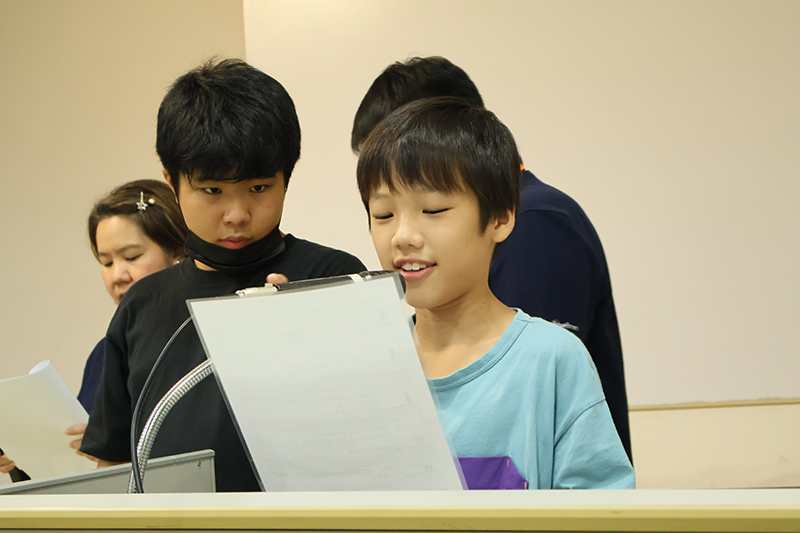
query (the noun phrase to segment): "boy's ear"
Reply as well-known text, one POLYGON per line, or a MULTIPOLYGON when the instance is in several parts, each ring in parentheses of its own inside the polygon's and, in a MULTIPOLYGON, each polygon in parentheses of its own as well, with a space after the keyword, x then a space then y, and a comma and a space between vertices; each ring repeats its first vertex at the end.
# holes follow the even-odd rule
POLYGON ((166 169, 162 167, 162 174, 166 182, 172 191, 174 195, 176 200, 179 203, 177 192, 176 192, 171 179, 169 173, 166 169))
POLYGON ((512 210, 508 210, 503 213, 490 222, 489 228, 492 232, 493 242, 499 243, 505 240, 509 236, 513 229, 515 224, 515 212, 512 210))
POLYGON ((175 192, 171 181, 169 172, 164 168, 162 166, 162 174, 165 180, 169 186, 173 191, 173 193, 175 192))

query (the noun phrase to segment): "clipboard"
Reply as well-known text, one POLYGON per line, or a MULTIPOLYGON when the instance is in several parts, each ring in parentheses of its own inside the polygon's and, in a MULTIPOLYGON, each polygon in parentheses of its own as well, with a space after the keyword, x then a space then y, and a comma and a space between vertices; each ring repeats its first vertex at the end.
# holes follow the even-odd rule
POLYGON ((188 305, 201 340, 263 490, 272 491, 403 490, 460 490, 465 488, 457 459, 439 423, 435 400, 420 365, 409 324, 402 307, 399 275, 395 274, 359 283, 325 285, 307 290, 253 292, 247 296, 188 300, 188 305))

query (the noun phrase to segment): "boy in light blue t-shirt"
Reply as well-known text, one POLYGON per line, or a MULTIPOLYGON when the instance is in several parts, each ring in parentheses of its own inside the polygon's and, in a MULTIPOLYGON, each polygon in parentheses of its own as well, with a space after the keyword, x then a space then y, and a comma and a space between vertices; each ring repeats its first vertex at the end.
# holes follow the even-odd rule
POLYGON ((510 131, 490 112, 452 97, 417 100, 393 112, 370 133, 362 148, 358 164, 358 186, 369 216, 371 236, 383 269, 399 271, 407 283, 407 301, 416 309, 415 344, 425 373, 438 396, 440 420, 459 457, 469 488, 634 488, 634 474, 615 429, 594 366, 579 339, 559 327, 503 305, 489 290, 488 273, 494 247, 512 232, 519 195, 520 158, 510 131))

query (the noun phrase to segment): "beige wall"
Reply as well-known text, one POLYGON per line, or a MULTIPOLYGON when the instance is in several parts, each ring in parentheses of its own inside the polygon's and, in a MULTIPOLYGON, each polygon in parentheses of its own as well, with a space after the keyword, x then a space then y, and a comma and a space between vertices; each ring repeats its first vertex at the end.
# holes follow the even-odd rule
MULTIPOLYGON (((355 159, 348 146, 354 112, 373 79, 391 62, 417 55, 444 55, 470 73, 488 105, 514 131, 528 169, 576 198, 592 219, 604 244, 614 283, 631 405, 800 397, 800 339, 793 330, 800 321, 800 208, 800 97, 800 2, 768 0, 383 0, 244 0, 247 59, 279 79, 295 98, 304 134, 303 155, 289 191, 283 229, 355 252, 371 267, 377 267, 354 182, 355 159)), ((684 488, 800 486, 797 447, 800 436, 799 405, 761 407, 634 411, 631 418, 634 459, 641 488, 684 488)))
POLYGON ((637 488, 650 489, 707 489, 800 487, 800 406, 800 402, 783 404, 735 405, 647 410, 631 411, 630 420, 637 488))
POLYGON ((0 225, 3 229, 0 291, 0 379, 25 373, 41 360, 49 359, 71 388, 77 392, 85 359, 103 334, 115 307, 100 281, 99 267, 90 250, 84 222, 95 199, 116 185, 136 178, 160 178, 160 166, 154 151, 156 111, 166 89, 177 76, 210 55, 244 56, 242 3, 238 0, 141 0, 120 2, 101 0, 0 0, 0 225))
POLYGON ((415 55, 444 55, 465 69, 480 88, 486 103, 514 132, 527 166, 541 178, 576 198, 592 219, 604 244, 611 272, 622 335, 630 400, 633 405, 800 396, 800 338, 793 329, 800 320, 800 210, 796 206, 800 193, 800 60, 800 2, 789 0, 502 0, 490 2, 479 0, 244 0, 247 59, 282 81, 296 101, 304 134, 303 155, 289 191, 283 229, 355 252, 371 266, 377 266, 354 181, 355 158, 348 148, 353 116, 370 83, 389 63, 415 55))

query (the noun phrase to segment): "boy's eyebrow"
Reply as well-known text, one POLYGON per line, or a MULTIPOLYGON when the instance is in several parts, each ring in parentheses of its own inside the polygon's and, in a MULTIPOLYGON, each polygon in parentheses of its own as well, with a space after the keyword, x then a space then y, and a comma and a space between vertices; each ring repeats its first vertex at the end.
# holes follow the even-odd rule
POLYGON ((221 179, 209 178, 200 180, 196 178, 190 181, 190 184, 199 188, 205 188, 209 186, 208 184, 224 184, 244 182, 260 180, 276 180, 280 178, 276 175, 270 176, 262 176, 240 179, 221 179))

